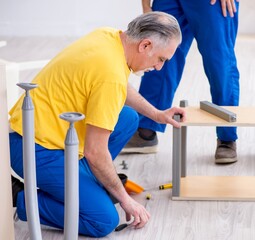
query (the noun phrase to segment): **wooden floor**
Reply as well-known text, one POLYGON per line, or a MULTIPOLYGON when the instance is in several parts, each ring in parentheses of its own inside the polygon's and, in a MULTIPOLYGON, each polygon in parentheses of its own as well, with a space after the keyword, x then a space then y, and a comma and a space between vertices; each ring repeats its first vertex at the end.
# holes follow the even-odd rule
MULTIPOLYGON (((120 232, 114 232, 102 239, 124 240, 206 240, 250 240, 255 239, 255 202, 203 201, 171 201, 171 189, 163 190, 158 190, 159 185, 170 182, 172 177, 172 162, 171 158, 172 150, 172 128, 168 126, 165 134, 159 134, 159 151, 155 154, 138 154, 120 155, 115 161, 117 170, 128 175, 130 180, 134 181, 144 187, 145 192, 133 197, 145 205, 151 215, 151 220, 143 229, 137 230, 128 228, 120 232), (122 169, 121 163, 124 159, 128 165, 128 169, 122 169), (151 200, 146 200, 146 193, 152 194, 151 200)), ((255 176, 255 129, 251 127, 238 127, 239 138, 238 143, 238 162, 230 165, 215 165, 214 160, 214 154, 216 143, 215 127, 188 127, 188 159, 187 163, 188 175, 229 176, 239 175, 244 176, 255 176)), ((7 40, 7 46, 0 48, 0 58, 16 62, 34 60, 50 59, 60 50, 74 39, 68 38, 32 38, 0 38, 0 40, 7 40)), ((183 79, 179 87, 174 100, 174 105, 178 105, 180 100, 187 99, 190 105, 198 106, 200 100, 211 100, 207 80, 203 72, 201 58, 194 43, 189 53, 183 79)), ((240 83, 241 89, 240 106, 255 106, 255 36, 238 36, 236 50, 240 74, 240 83)), ((29 239, 27 223, 19 221, 15 223, 15 239, 24 240, 29 239)), ((43 227, 43 239, 52 240, 59 240, 63 238, 62 231, 50 229, 43 227)), ((20 81, 30 81, 37 71, 27 71, 20 74, 20 81)), ((125 215, 121 208, 117 205, 120 217, 120 223, 125 223, 125 215)), ((139 79, 131 75, 130 80, 135 87, 139 87, 139 79)), ((79 239, 91 239, 80 235, 79 239)), ((250 112, 252 116, 255 112, 250 112)))

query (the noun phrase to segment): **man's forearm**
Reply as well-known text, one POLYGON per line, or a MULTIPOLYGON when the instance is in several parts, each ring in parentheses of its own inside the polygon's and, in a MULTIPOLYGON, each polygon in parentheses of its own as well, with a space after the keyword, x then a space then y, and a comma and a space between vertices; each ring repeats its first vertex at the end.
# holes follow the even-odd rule
POLYGON ((90 161, 90 166, 92 171, 96 177, 104 186, 120 203, 124 201, 127 196, 127 194, 117 174, 111 158, 109 153, 109 156, 105 157, 108 159, 102 159, 102 157, 96 157, 101 160, 99 161, 90 161), (96 162, 98 164, 92 164, 96 162))
POLYGON ((158 110, 152 105, 140 94, 129 84, 128 85, 127 90, 127 94, 126 105, 130 106, 136 110, 136 111, 145 116, 155 121, 156 121, 157 112, 158 110))
POLYGON ((111 155, 108 149, 108 142, 110 134, 110 131, 105 129, 100 128, 87 124, 87 127, 84 151, 84 155, 87 160, 92 172, 95 176, 113 196, 121 202, 125 201, 128 196, 116 172, 111 155))

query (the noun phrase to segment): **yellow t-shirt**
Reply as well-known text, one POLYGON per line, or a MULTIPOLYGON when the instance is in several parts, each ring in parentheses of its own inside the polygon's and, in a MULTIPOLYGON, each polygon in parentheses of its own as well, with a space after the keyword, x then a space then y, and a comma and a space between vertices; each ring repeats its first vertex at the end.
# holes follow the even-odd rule
MULTIPOLYGON (((113 131, 118 119, 119 114, 123 106, 126 99, 127 83, 130 71, 127 65, 122 44, 119 35, 120 31, 112 28, 102 28, 94 31, 80 39, 65 49, 52 60, 35 78, 32 82, 38 84, 38 87, 30 92, 35 108, 35 142, 49 149, 64 149, 64 140, 69 124, 65 121, 59 118, 60 114, 66 112, 77 112, 85 114, 85 119, 76 123, 75 126, 79 140, 79 155, 83 156, 84 143, 86 131, 86 124, 88 124, 113 131)), ((23 95, 10 111, 10 125, 13 130, 22 135, 22 109, 23 95)))

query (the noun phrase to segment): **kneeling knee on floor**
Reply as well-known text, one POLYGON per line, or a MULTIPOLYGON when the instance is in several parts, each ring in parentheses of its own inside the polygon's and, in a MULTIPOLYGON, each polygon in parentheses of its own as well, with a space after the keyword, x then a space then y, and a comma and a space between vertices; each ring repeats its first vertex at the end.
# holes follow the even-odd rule
POLYGON ((84 228, 82 229, 80 229, 80 233, 86 235, 88 235, 92 237, 102 237, 106 236, 112 232, 116 228, 119 223, 119 217, 117 212, 114 214, 112 214, 108 216, 102 216, 101 214, 101 218, 98 218, 98 220, 90 220, 92 221, 86 220, 83 224, 84 228))

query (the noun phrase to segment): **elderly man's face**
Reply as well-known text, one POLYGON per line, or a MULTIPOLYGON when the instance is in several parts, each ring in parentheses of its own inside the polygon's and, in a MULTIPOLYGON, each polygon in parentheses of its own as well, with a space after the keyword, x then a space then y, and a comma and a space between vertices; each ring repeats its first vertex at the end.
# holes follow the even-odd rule
POLYGON ((141 42, 141 46, 139 46, 139 50, 140 50, 136 59, 135 67, 132 68, 133 72, 138 75, 142 76, 144 72, 152 71, 153 70, 157 70, 159 71, 163 66, 166 61, 170 60, 175 52, 177 47, 178 47, 178 43, 174 40, 164 47, 155 46, 154 47, 152 42, 148 42, 143 44, 141 42))

